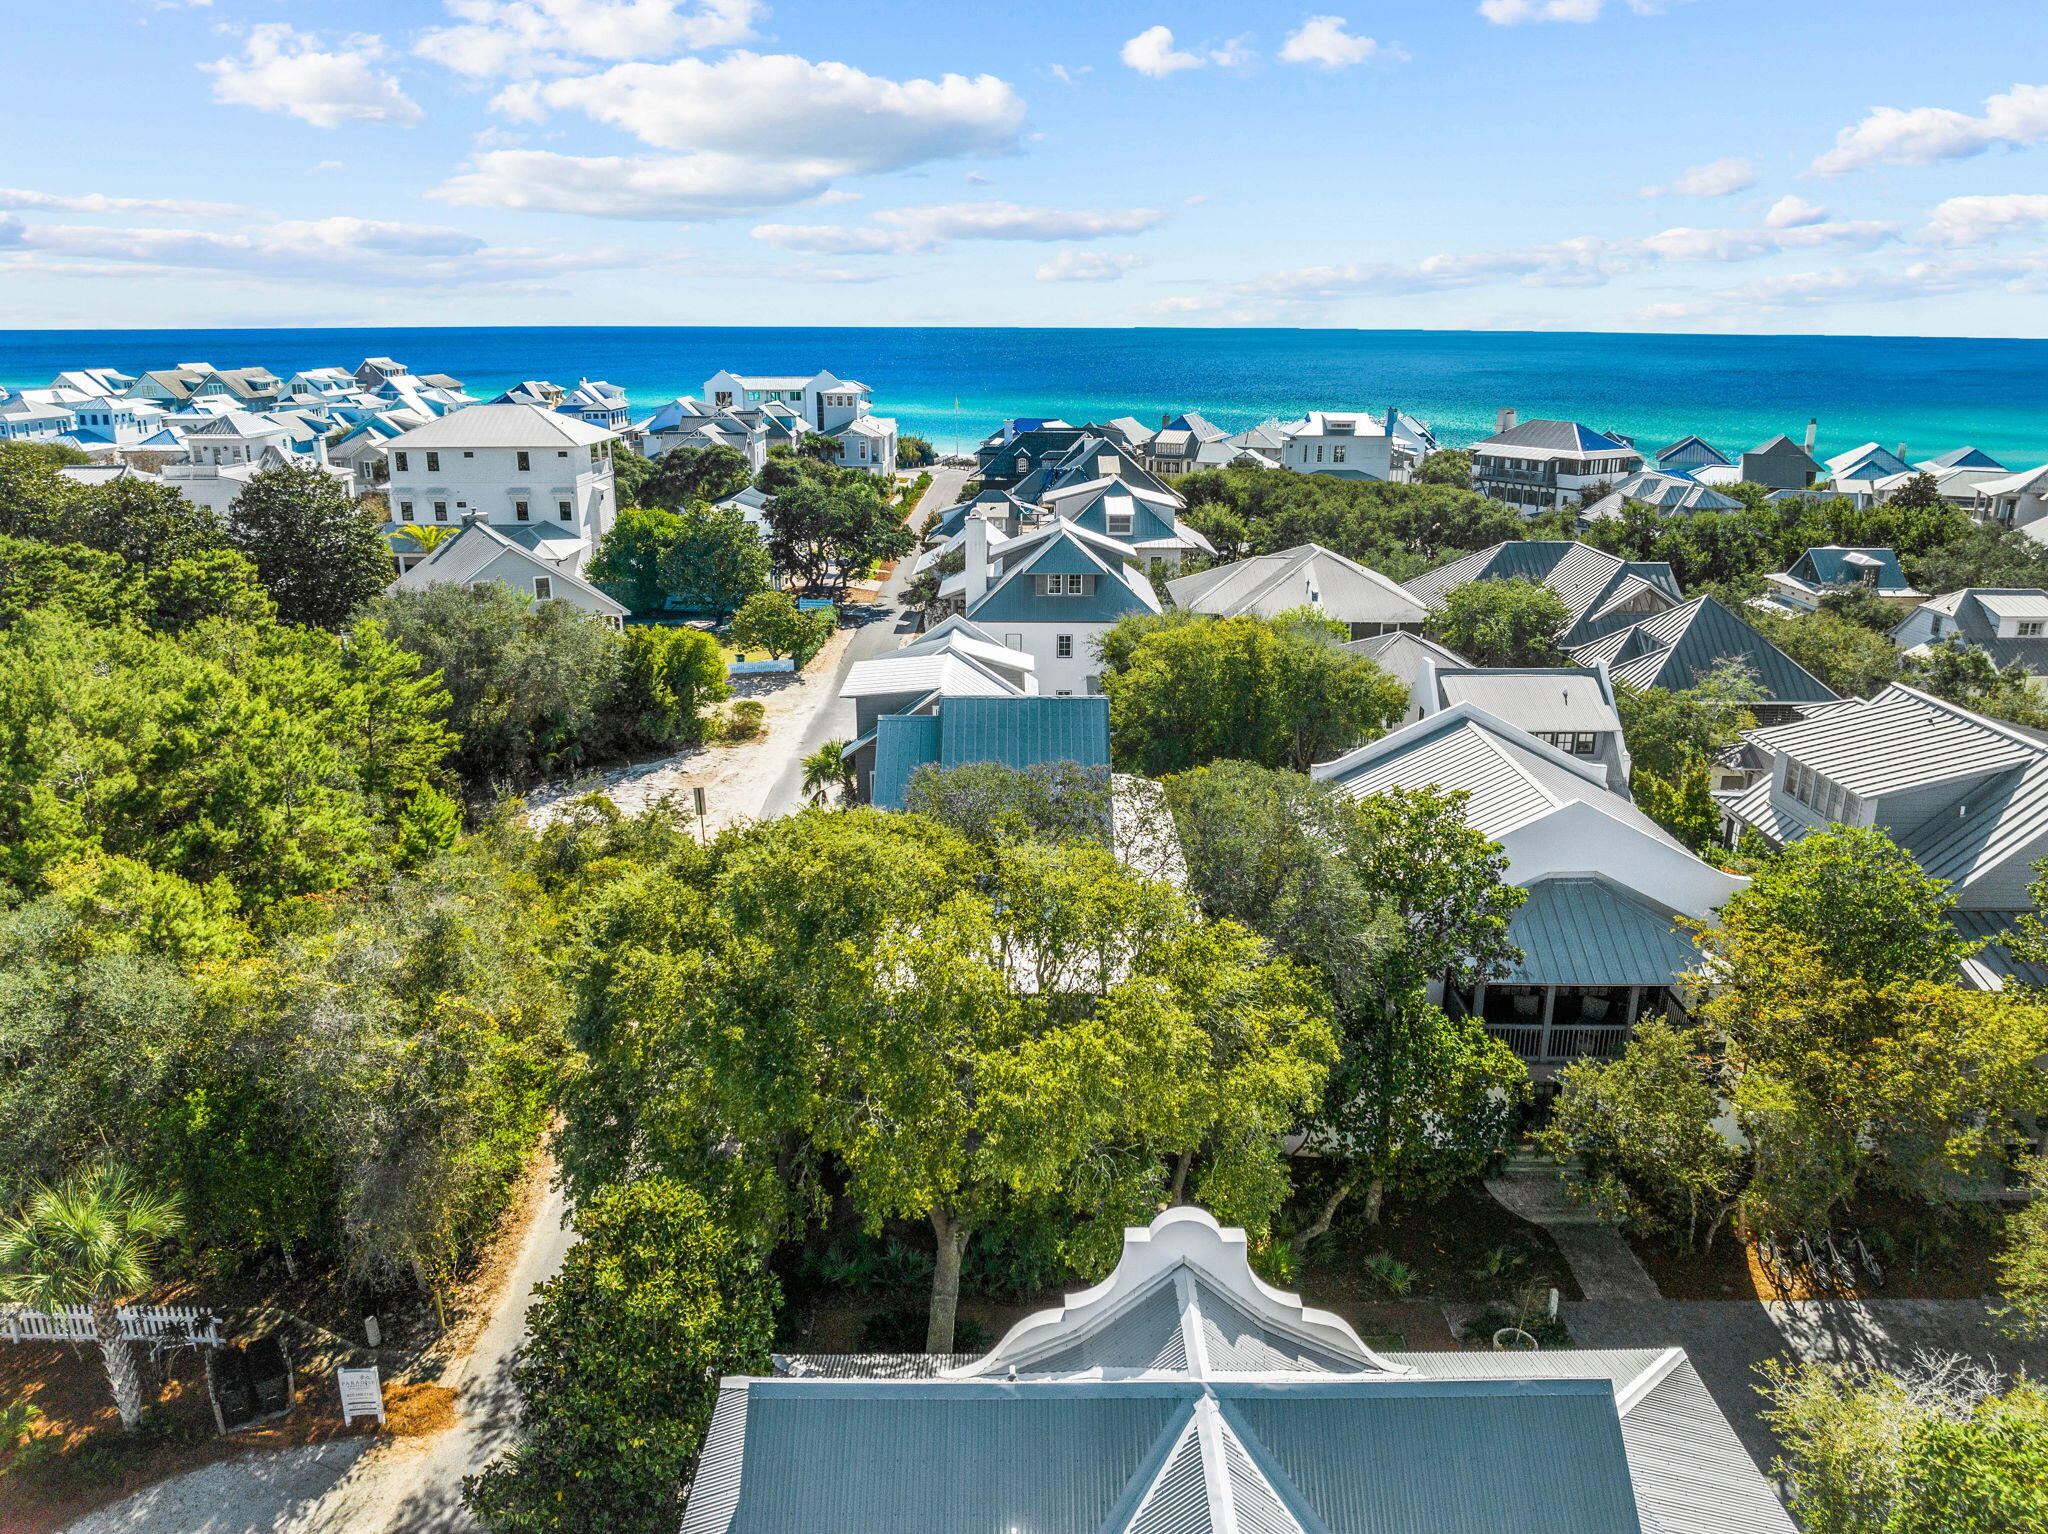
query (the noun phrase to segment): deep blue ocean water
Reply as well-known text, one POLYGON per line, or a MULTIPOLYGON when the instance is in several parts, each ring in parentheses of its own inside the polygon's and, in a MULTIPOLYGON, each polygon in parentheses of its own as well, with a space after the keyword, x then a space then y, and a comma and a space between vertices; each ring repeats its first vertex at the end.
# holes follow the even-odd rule
POLYGON ((1408 410, 1456 445, 1490 433, 1500 406, 1626 432, 1651 449, 1694 431, 1734 454, 1782 431, 1800 438, 1809 417, 1819 417, 1821 449, 1838 452, 1873 439, 1923 458, 1968 443, 2018 468, 2048 460, 2048 340, 1317 330, 540 327, 522 328, 95 331, 0 331, 0 384, 44 385, 60 368, 101 365, 132 371, 198 360, 224 367, 262 364, 280 373, 391 354, 419 372, 450 372, 481 393, 524 379, 610 379, 645 407, 697 390, 714 371, 805 375, 825 368, 873 387, 877 409, 948 449, 972 444, 1006 416, 1058 416, 1077 423, 1128 414, 1147 421, 1193 409, 1232 429, 1311 408, 1408 410))

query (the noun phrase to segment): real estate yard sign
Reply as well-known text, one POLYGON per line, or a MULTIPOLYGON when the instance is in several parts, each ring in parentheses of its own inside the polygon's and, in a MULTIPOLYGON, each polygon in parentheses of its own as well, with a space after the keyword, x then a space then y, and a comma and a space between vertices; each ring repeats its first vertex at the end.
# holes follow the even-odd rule
POLYGON ((372 1367, 358 1369, 340 1368, 335 1371, 340 1393, 345 1427, 356 1415, 375 1416, 381 1426, 386 1420, 378 1368, 372 1367))

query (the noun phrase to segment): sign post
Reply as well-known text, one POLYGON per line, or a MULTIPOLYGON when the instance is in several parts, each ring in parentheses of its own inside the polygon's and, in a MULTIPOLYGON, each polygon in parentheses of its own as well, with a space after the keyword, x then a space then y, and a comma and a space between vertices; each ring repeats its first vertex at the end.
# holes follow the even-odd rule
POLYGON ((338 1368, 336 1372, 345 1426, 357 1415, 375 1416, 381 1426, 387 1423, 378 1368, 374 1366, 358 1369, 338 1368))

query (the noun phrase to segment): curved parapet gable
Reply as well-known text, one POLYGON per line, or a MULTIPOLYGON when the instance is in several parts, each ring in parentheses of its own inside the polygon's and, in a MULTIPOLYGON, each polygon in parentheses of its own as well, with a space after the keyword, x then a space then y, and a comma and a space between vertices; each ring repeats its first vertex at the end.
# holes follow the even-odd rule
POLYGON ((1122 1256, 1108 1279, 1018 1323, 991 1352, 971 1364, 941 1372, 943 1378, 966 1379, 1022 1375, 1107 1378, 1168 1375, 1199 1378, 1248 1373, 1401 1374, 1407 1370, 1375 1354, 1340 1316, 1305 1306, 1298 1295, 1269 1286, 1251 1270, 1246 1232, 1222 1226, 1203 1209, 1180 1205, 1159 1214, 1148 1228, 1127 1228, 1122 1256))

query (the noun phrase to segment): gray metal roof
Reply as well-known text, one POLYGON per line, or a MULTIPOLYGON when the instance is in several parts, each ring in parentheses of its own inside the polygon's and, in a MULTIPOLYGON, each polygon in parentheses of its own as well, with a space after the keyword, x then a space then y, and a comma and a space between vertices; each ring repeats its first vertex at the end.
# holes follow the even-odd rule
POLYGON ((1318 545, 1310 544, 1214 568, 1167 582, 1177 606, 1222 616, 1256 613, 1270 618, 1290 609, 1311 605, 1333 620, 1349 623, 1421 623, 1427 616, 1427 607, 1390 578, 1318 545))
POLYGON ((1562 452, 1600 454, 1635 453, 1635 448, 1580 423, 1545 419, 1537 419, 1524 422, 1475 443, 1474 448, 1512 447, 1562 452))
POLYGON ((2021 910, 1952 910, 1947 919, 1964 939, 1986 940, 1986 944, 1965 966, 1966 972, 1975 967, 1997 982, 1997 989, 2012 979, 2033 987, 2048 987, 2048 964, 2016 960, 2007 946, 2020 918, 2035 913, 2021 910))
POLYGON ((1667 612, 1650 616, 1571 651, 1572 658, 1585 666, 1605 661, 1615 682, 1631 686, 1684 690, 1699 684, 1722 660, 1737 659, 1753 673, 1768 702, 1804 703, 1834 700, 1836 694, 1757 630, 1711 596, 1703 596, 1667 612))
POLYGON ((1612 704, 1604 694, 1597 673, 1577 668, 1541 668, 1519 669, 1460 668, 1437 671, 1438 693, 1446 705, 1468 700, 1503 720, 1525 730, 1556 733, 1570 732, 1619 733, 1622 725, 1612 704))
POLYGON ((1750 738, 1776 755, 1786 755, 1861 797, 1877 797, 1944 782, 1999 772, 2043 759, 2045 750, 1968 711, 1897 685, 1853 708, 1830 709, 1817 718, 1755 731, 1750 738))
POLYGON ((1318 764, 1315 774, 1358 799, 1393 789, 1431 787, 1467 793, 1466 822, 1493 840, 1570 802, 1588 802, 1609 816, 1674 849, 1681 846, 1670 833, 1606 785, 1604 771, 1591 778, 1473 719, 1446 713, 1438 730, 1404 727, 1402 740, 1381 755, 1342 775, 1326 770, 1336 764, 1318 764))
POLYGON ((1528 897, 1511 922, 1511 937, 1524 955, 1507 976, 1508 983, 1587 986, 1665 986, 1699 960, 1694 942, 1675 924, 1674 914, 1658 909, 1607 880, 1594 876, 1544 879, 1528 887, 1528 897))

